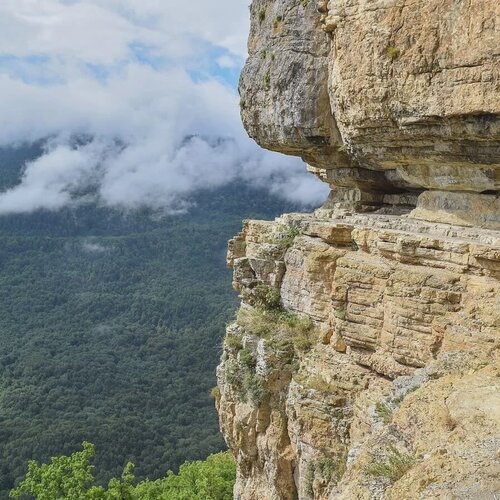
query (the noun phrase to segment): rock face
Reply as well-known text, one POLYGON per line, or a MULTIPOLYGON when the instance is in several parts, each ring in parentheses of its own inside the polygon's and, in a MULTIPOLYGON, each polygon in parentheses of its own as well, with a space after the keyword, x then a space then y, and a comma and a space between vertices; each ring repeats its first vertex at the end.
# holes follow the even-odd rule
POLYGON ((407 217, 372 214, 354 215, 335 220, 320 210, 315 214, 288 214, 273 223, 250 221, 230 245, 229 262, 234 267, 234 287, 242 293, 243 304, 237 322, 229 327, 218 375, 221 398, 217 401, 222 431, 239 464, 236 499, 424 499, 435 498, 492 499, 500 489, 500 234, 492 231, 417 221, 407 217), (310 329, 303 326, 304 318, 311 320, 310 329), (275 304, 278 289, 281 307, 275 304))
POLYGON ((498 2, 487 0, 369 0, 254 0, 251 9, 250 56, 240 79, 242 117, 249 134, 264 147, 305 158, 310 170, 333 187, 328 201, 313 214, 285 214, 274 222, 246 221, 242 232, 229 242, 228 260, 242 303, 235 322, 228 327, 222 358, 217 371, 220 394, 217 399, 221 430, 238 463, 235 500, 494 499, 500 496, 500 251, 498 48, 498 2))
POLYGON ((456 203, 447 203, 447 192, 477 193, 473 205, 488 213, 471 224, 500 229, 498 192, 500 188, 500 138, 499 111, 500 54, 498 50, 500 5, 494 0, 461 1, 451 0, 319 0, 254 0, 251 7, 252 25, 249 43, 249 58, 241 77, 240 90, 243 121, 251 137, 266 148, 303 157, 316 174, 332 186, 356 189, 356 196, 369 199, 368 206, 384 204, 383 195, 389 193, 419 194, 424 190, 431 190, 422 201, 422 210, 439 205, 439 213, 454 212, 456 203), (481 198, 479 192, 495 196, 494 211, 489 200, 481 198))

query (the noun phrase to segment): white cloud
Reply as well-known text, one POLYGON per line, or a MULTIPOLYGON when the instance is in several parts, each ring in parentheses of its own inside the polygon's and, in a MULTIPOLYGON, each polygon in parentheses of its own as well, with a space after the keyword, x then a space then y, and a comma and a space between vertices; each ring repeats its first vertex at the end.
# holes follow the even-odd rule
POLYGON ((238 66, 238 61, 231 57, 227 55, 225 55, 216 59, 216 63, 222 68, 234 68, 238 66))
POLYGON ((184 207, 196 189, 223 185, 237 177, 297 201, 312 203, 326 197, 327 188, 307 174, 299 160, 263 151, 248 139, 240 124, 237 93, 229 81, 224 83, 224 71, 242 65, 248 28, 248 6, 245 0, 193 0, 181 6, 172 0, 2 0, 0 11, 0 146, 49 138, 44 156, 28 165, 18 186, 0 195, 0 213, 31 211, 41 208, 56 209, 81 200, 81 195, 91 185, 97 190, 101 202, 114 206, 133 207, 147 205, 174 211, 184 207), (75 146, 75 137, 85 139, 75 146))

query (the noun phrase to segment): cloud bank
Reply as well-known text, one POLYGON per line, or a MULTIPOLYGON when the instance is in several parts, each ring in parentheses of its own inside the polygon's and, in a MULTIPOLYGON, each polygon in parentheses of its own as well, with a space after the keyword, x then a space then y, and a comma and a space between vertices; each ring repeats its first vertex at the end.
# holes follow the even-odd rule
POLYGON ((274 193, 305 204, 317 203, 326 197, 327 188, 305 171, 302 161, 262 150, 247 137, 240 122, 235 82, 245 56, 248 9, 246 0, 192 0, 181 6, 170 0, 2 0, 0 9, 0 147, 44 140, 44 155, 26 165, 20 185, 0 194, 0 214, 31 211, 43 208, 54 210, 94 197, 104 204, 115 207, 133 208, 147 206, 173 212, 184 209, 195 190, 220 186, 237 179, 268 189, 274 193))

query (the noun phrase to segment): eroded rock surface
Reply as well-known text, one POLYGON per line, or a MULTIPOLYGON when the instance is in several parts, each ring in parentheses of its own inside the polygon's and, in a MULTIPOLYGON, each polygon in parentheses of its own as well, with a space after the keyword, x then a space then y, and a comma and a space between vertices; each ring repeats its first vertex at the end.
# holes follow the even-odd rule
POLYGON ((235 323, 228 327, 218 377, 220 392, 217 402, 222 432, 239 465, 235 500, 500 499, 500 257, 499 2, 492 0, 253 0, 249 55, 240 83, 242 119, 248 132, 263 147, 304 158, 310 170, 333 188, 328 199, 314 214, 287 214, 273 222, 247 221, 242 232, 230 241, 228 259, 242 303, 235 323))
POLYGON ((235 288, 241 292, 244 317, 229 327, 218 377, 221 396, 217 402, 222 431, 239 464, 235 499, 365 499, 491 498, 500 488, 500 302, 500 234, 492 231, 418 221, 408 217, 361 214, 331 220, 321 209, 315 214, 288 214, 273 222, 250 221, 230 245, 229 262, 234 270, 235 288), (312 327, 305 332, 302 324, 292 326, 297 317, 310 320, 312 327), (258 302, 263 290, 272 303, 258 302))
POLYGON ((372 207, 384 204, 383 195, 393 193, 418 195, 426 189, 439 192, 422 199, 419 215, 425 214, 430 204, 441 206, 432 216, 448 223, 447 212, 463 212, 470 203, 460 207, 445 195, 450 192, 479 193, 472 203, 480 215, 472 224, 499 229, 500 151, 499 99, 500 55, 498 51, 500 4, 493 0, 464 1, 446 0, 319 0, 254 0, 251 7, 252 27, 249 42, 249 57, 240 81, 242 119, 250 135, 265 148, 303 157, 311 170, 332 186, 362 191, 356 195, 370 198, 372 207), (480 197, 481 192, 496 197, 493 212, 491 199, 480 197))

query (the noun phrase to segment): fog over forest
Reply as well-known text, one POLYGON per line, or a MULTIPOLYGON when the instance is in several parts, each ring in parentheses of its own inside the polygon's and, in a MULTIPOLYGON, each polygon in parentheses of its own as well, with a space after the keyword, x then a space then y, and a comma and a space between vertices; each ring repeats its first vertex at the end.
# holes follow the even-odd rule
POLYGON ((43 140, 44 155, 26 165, 21 184, 0 195, 0 213, 22 213, 44 208, 52 210, 86 201, 91 195, 104 205, 131 208, 147 206, 173 213, 186 210, 196 190, 225 185, 237 179, 297 202, 314 203, 326 198, 327 187, 306 173, 301 160, 264 151, 248 138, 240 123, 237 79, 246 54, 248 7, 246 0, 194 1, 180 7, 175 1, 95 0, 78 1, 46 0, 34 4, 28 0, 5 0, 0 6, 0 91, 0 147, 43 140))

